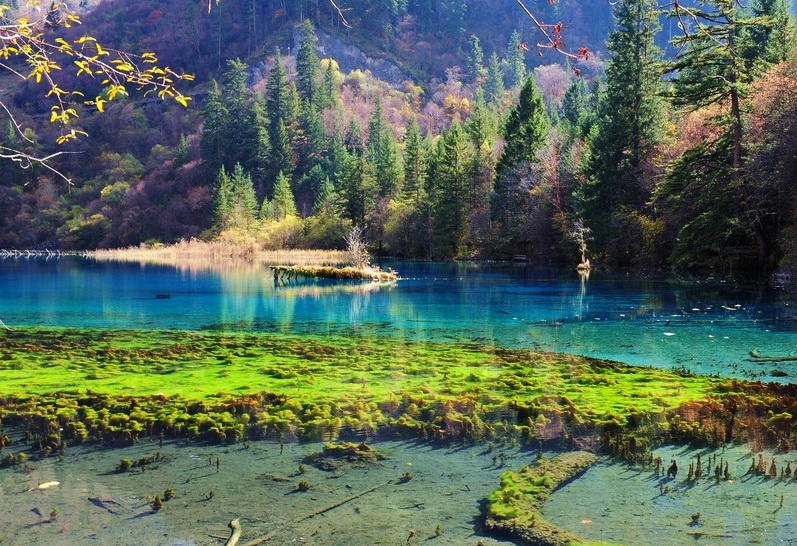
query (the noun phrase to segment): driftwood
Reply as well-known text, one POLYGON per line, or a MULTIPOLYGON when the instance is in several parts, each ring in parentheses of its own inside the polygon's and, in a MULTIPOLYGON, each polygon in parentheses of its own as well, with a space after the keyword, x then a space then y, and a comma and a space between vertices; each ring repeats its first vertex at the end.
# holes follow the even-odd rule
MULTIPOLYGON (((277 533, 283 529, 297 524, 332 510, 376 490, 379 488, 392 483, 392 479, 390 481, 382 483, 360 492, 344 499, 324 508, 318 510, 294 520, 283 523, 278 528, 271 531, 265 535, 248 542, 242 546, 257 546, 271 540, 277 533)), ((230 544, 224 546, 233 546, 230 544)))
POLYGON ((228 526, 231 530, 231 535, 227 541, 224 546, 235 546, 238 542, 240 538, 242 531, 239 519, 238 518, 231 520, 228 526))
POLYGON ((777 356, 765 355, 761 354, 758 349, 754 349, 749 352, 750 357, 747 361, 764 363, 781 362, 797 361, 797 356, 777 356))

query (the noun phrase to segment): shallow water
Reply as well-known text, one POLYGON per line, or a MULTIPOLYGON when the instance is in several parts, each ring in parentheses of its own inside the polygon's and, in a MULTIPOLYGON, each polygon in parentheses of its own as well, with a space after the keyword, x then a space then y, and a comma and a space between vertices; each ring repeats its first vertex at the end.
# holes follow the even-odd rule
POLYGON ((322 546, 406 545, 410 531, 416 531, 411 544, 494 546, 512 543, 480 534, 480 503, 495 486, 504 468, 492 461, 492 454, 505 454, 507 466, 518 466, 530 457, 510 448, 488 452, 484 446, 443 448, 410 442, 378 441, 369 444, 385 455, 385 460, 363 466, 346 467, 333 471, 321 471, 305 461, 304 456, 321 450, 321 444, 284 444, 257 442, 220 447, 144 441, 134 447, 110 450, 72 447, 62 461, 54 457, 32 463, 29 472, 0 471, 0 534, 3 545, 42 544, 65 546, 102 545, 117 546, 222 544, 231 534, 226 524, 239 517, 243 533, 240 544, 272 534, 268 544, 306 544, 322 546), (119 473, 114 470, 123 456, 134 461, 158 452, 164 459, 141 470, 119 473), (157 513, 150 508, 155 495, 173 487, 174 495, 157 513), (301 479, 310 483, 309 492, 296 491, 301 479), (413 477, 402 484, 400 478, 409 471, 413 477), (38 485, 59 482, 40 491, 38 485))
MULTIPOLYGON (((757 455, 742 447, 720 450, 700 450, 704 467, 709 454, 729 463, 730 480, 705 475, 698 481, 687 481, 688 464, 695 461, 698 451, 667 446, 653 452, 667 462, 677 460, 679 472, 675 479, 667 479, 663 472, 658 477, 652 469, 644 470, 603 461, 591 468, 579 479, 559 489, 544 506, 543 515, 552 522, 584 538, 641 546, 676 546, 684 544, 721 544, 726 546, 797 544, 797 482, 793 478, 773 479, 748 473, 752 461, 757 455)), ((791 462, 792 468, 797 468, 797 456, 765 452, 766 467, 774 457, 779 469, 791 462)))
POLYGON ((472 342, 492 346, 523 347, 601 357, 644 366, 687 369, 697 373, 788 382, 797 374, 797 362, 757 363, 748 361, 751 350, 769 356, 797 356, 797 302, 790 295, 762 286, 716 280, 659 280, 592 274, 588 281, 573 271, 540 270, 524 265, 389 263, 403 278, 392 286, 312 281, 275 286, 269 268, 256 266, 212 270, 197 268, 103 262, 74 257, 49 259, 18 258, 0 260, 0 318, 8 325, 86 326, 107 328, 210 329, 259 331, 360 333, 439 341, 472 342))
MULTIPOLYGON (((557 351, 601 357, 639 365, 693 370, 698 373, 792 382, 797 371, 797 361, 760 364, 748 360, 750 351, 785 357, 797 355, 797 302, 785 293, 760 286, 714 280, 656 280, 594 274, 587 280, 570 271, 544 271, 525 266, 389 263, 403 278, 393 285, 308 282, 275 285, 269 270, 263 267, 212 269, 100 262, 79 258, 41 259, 0 259, 0 319, 11 328, 33 325, 115 328, 352 333, 557 351)), ((30 473, 0 470, 0 534, 4 544, 221 544, 228 535, 227 521, 240 516, 247 540, 275 531, 273 543, 333 545, 406 544, 410 529, 416 531, 412 544, 502 544, 479 534, 483 499, 498 485, 499 467, 486 446, 440 449, 421 444, 386 442, 374 444, 389 455, 385 463, 335 476, 311 468, 301 478, 297 473, 303 457, 319 445, 286 444, 282 455, 277 444, 265 442, 219 447, 166 443, 162 449, 147 441, 122 451, 71 447, 66 457, 33 462, 30 473), (113 470, 121 457, 138 458, 159 450, 167 454, 167 461, 142 473, 116 474, 113 470), (295 524, 299 518, 377 485, 381 487, 326 513, 295 524), (177 495, 156 514, 150 509, 151 497, 168 487, 174 487, 177 495), (313 486, 308 493, 295 492, 297 482, 305 477, 313 486), (222 460, 219 473, 206 459, 211 452, 222 460), (415 475, 406 485, 395 481, 408 470, 415 475), (48 490, 35 490, 40 483, 60 482, 48 490)), ((604 462, 553 495, 543 515, 580 536, 629 544, 797 544, 797 484, 744 477, 750 455, 742 448, 734 456, 734 483, 664 484, 649 472, 604 462), (691 514, 702 513, 693 526, 691 514)), ((505 448, 509 469, 529 463, 533 457, 505 448)), ((656 453, 686 461, 694 454, 668 447, 656 453)))

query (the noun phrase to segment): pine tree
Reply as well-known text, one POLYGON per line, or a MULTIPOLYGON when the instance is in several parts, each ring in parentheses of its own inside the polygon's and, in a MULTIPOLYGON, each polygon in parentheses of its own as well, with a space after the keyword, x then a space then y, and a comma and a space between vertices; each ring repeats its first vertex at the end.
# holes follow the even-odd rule
POLYGON ((484 57, 479 38, 475 35, 471 35, 470 40, 470 49, 468 57, 467 68, 468 83, 472 84, 476 88, 481 87, 487 78, 487 70, 484 66, 484 57))
POLYGON ((341 194, 345 216, 351 220, 354 225, 362 225, 366 218, 367 213, 373 208, 377 191, 377 184, 373 166, 365 157, 355 154, 347 154, 343 164, 343 168, 338 177, 339 184, 338 188, 341 194))
POLYGON ((338 213, 338 197, 334 186, 328 177, 326 177, 317 192, 314 204, 313 214, 338 213))
POLYGON ((441 11, 444 18, 444 24, 446 29, 446 33, 453 42, 456 49, 459 49, 465 32, 465 16, 467 12, 467 4, 466 0, 439 0, 442 5, 441 11))
POLYGON ((362 131, 359 125, 355 119, 351 119, 346 131, 344 139, 344 143, 346 150, 350 153, 362 155, 365 151, 362 135, 362 131))
POLYGON ((232 211, 232 226, 240 229, 249 230, 254 226, 257 208, 257 200, 251 178, 244 170, 240 163, 237 163, 230 178, 230 204, 232 211))
POLYGON ((233 214, 232 197, 233 192, 231 182, 224 168, 222 166, 217 175, 215 187, 213 209, 213 226, 216 231, 220 232, 229 228, 231 223, 233 214))
POLYGON ((326 139, 321 118, 318 112, 312 104, 307 101, 303 101, 299 118, 299 130, 295 145, 295 151, 298 161, 294 176, 300 178, 309 172, 311 168, 323 160, 323 154, 326 143, 326 139))
POLYGON ((721 109, 711 122, 725 130, 712 141, 702 142, 682 155, 673 165, 664 182, 657 189, 657 195, 682 221, 673 260, 681 266, 718 259, 725 247, 755 245, 758 250, 760 267, 764 268, 774 242, 766 235, 757 211, 748 207, 749 197, 755 190, 755 181, 742 178, 746 152, 746 142, 742 115, 750 81, 754 78, 760 63, 766 64, 767 46, 759 50, 763 58, 744 57, 743 53, 754 51, 750 39, 769 26, 772 19, 754 17, 733 0, 705 0, 693 11, 697 28, 673 41, 682 51, 672 68, 678 72, 673 82, 673 103, 689 111, 712 105, 720 105, 721 109))
POLYGON ((524 52, 521 46, 520 33, 516 30, 511 35, 507 48, 506 62, 507 66, 506 76, 508 88, 512 88, 520 86, 526 79, 526 70, 524 52))
POLYGON ((247 155, 244 165, 246 170, 251 174, 256 192, 259 198, 270 194, 271 143, 268 128, 268 120, 265 99, 259 94, 254 97, 250 106, 251 140, 246 150, 247 155))
POLYGON ((181 133, 178 142, 177 146, 175 148, 175 162, 176 166, 180 166, 184 164, 188 161, 189 157, 189 152, 188 145, 185 133, 181 133))
POLYGON ((295 216, 297 212, 293 194, 290 187, 290 181, 283 173, 279 173, 274 188, 274 195, 271 208, 273 219, 279 221, 283 220, 288 216, 295 216))
POLYGON ((474 153, 468 137, 459 124, 455 122, 450 129, 442 136, 438 149, 438 158, 435 171, 435 192, 433 198, 435 213, 435 240, 438 246, 438 251, 442 257, 457 257, 463 251, 468 238, 468 223, 470 176, 474 153))
POLYGON ((500 104, 503 99, 505 89, 504 86, 503 75, 497 53, 493 52, 490 58, 485 86, 485 99, 488 103, 495 104, 500 104))
POLYGON ((749 5, 750 11, 755 23, 744 27, 745 35, 741 38, 746 47, 741 48, 741 53, 747 63, 757 71, 762 72, 771 66, 785 60, 797 45, 795 31, 795 21, 789 10, 791 2, 787 0, 752 0, 749 5))
POLYGON ((224 138, 224 131, 226 116, 226 110, 222 103, 220 90, 216 81, 212 80, 205 105, 203 109, 203 119, 201 149, 203 162, 207 171, 212 172, 218 172, 223 165, 224 151, 225 147, 224 138))
POLYGON ((497 120, 494 113, 488 109, 482 101, 476 101, 473 107, 472 113, 466 122, 464 128, 470 137, 474 147, 477 150, 485 144, 491 148, 497 137, 497 120))
POLYGON ((658 15, 653 0, 627 0, 614 6, 615 28, 610 34, 607 47, 613 55, 606 69, 606 91, 600 106, 600 116, 597 121, 597 133, 592 140, 586 168, 587 183, 583 188, 581 212, 585 225, 591 229, 595 242, 595 250, 606 255, 614 262, 625 262, 636 251, 627 245, 642 245, 628 236, 629 231, 637 231, 634 216, 638 215, 649 201, 653 182, 646 179, 645 161, 658 141, 663 112, 659 98, 660 54, 653 41, 658 28, 658 15))
POLYGON ((285 126, 289 125, 292 121, 289 117, 288 112, 288 89, 287 76, 283 67, 279 48, 275 53, 274 63, 269 73, 266 95, 266 107, 269 123, 269 132, 273 136, 276 132, 278 122, 281 120, 285 126))
POLYGON ((533 77, 528 77, 520 93, 518 103, 509 114, 503 133, 506 144, 497 166, 497 175, 501 175, 515 165, 522 162, 533 162, 537 151, 543 143, 550 126, 541 95, 535 84, 533 77))
POLYGON ((420 199, 423 193, 425 182, 426 171, 424 146, 417 121, 413 119, 413 123, 408 127, 404 141, 404 183, 402 189, 402 194, 403 198, 409 201, 414 201, 420 199))
POLYGON ((375 163, 380 151, 383 140, 382 139, 385 128, 381 101, 377 95, 375 100, 374 109, 370 118, 368 128, 368 132, 367 149, 369 158, 375 163))
POLYGON ((578 137, 585 138, 589 131, 584 124, 587 120, 589 103, 588 102, 588 90, 583 78, 575 78, 568 87, 565 93, 562 104, 560 113, 561 119, 565 122, 568 135, 572 139, 578 137))
POLYGON ((280 172, 281 173, 291 178, 293 171, 293 152, 289 133, 282 119, 279 119, 274 134, 271 136, 269 162, 269 176, 273 176, 274 181, 280 172))
POLYGON ((392 133, 388 128, 382 134, 380 147, 375 166, 380 196, 390 199, 397 196, 401 189, 403 172, 397 145, 393 138, 392 133))
POLYGON ((302 25, 301 32, 301 43, 297 55, 297 89, 302 100, 313 103, 316 97, 318 87, 317 80, 320 62, 316 53, 317 43, 313 25, 310 19, 305 19, 302 25))
POLYGON ((317 109, 322 110, 328 108, 337 108, 339 104, 339 94, 335 75, 338 71, 337 64, 333 59, 329 58, 323 60, 321 64, 327 66, 324 70, 323 77, 319 91, 317 101, 317 109))

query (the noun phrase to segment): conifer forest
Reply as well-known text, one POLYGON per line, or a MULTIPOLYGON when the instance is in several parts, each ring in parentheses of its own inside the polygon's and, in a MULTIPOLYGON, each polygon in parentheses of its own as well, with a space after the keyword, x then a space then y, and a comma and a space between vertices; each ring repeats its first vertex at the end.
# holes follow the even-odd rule
MULTIPOLYGON (((62 50, 51 54, 62 69, 43 72, 57 82, 57 109, 35 70, 26 78, 28 60, 13 58, 2 72, 2 148, 23 155, 3 154, 0 165, 0 248, 74 250, 168 244, 190 239, 221 240, 267 249, 337 249, 354 226, 361 227, 373 256, 428 260, 505 260, 520 256, 539 264, 574 265, 583 258, 611 270, 787 270, 797 265, 797 32, 791 0, 697 0, 669 3, 652 0, 501 0, 222 0, 219 4, 174 0, 87 0, 79 5, 80 25, 52 23, 42 36, 51 43, 67 43, 88 32, 106 47, 139 55, 154 51, 160 65, 191 77, 176 82, 178 101, 140 92, 131 84, 123 94, 106 78, 80 76, 81 65, 62 50), (68 135, 54 119, 72 111, 68 135), (53 159, 26 162, 19 157, 53 159)), ((13 3, 2 12, 5 21, 25 9, 13 3)))

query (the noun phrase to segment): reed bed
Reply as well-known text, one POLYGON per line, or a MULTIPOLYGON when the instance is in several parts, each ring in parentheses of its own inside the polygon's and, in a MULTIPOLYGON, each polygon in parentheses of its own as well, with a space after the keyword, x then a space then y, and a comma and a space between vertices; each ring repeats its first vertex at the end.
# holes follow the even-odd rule
POLYGON ((242 242, 233 242, 225 240, 204 241, 192 239, 187 241, 183 240, 171 245, 152 247, 143 245, 135 247, 91 251, 88 255, 98 260, 155 262, 166 264, 179 264, 188 261, 196 261, 209 264, 233 261, 247 261, 261 263, 300 266, 335 266, 344 265, 350 262, 346 252, 337 250, 290 249, 264 250, 253 240, 242 242))

